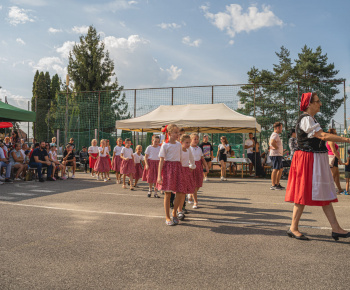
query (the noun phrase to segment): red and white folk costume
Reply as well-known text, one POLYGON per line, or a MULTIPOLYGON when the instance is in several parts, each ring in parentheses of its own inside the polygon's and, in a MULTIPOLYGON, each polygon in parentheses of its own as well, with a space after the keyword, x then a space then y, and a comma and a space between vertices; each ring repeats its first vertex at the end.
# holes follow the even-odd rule
POLYGON ((98 146, 90 146, 88 149, 88 153, 92 155, 90 156, 89 157, 89 166, 90 168, 94 168, 95 164, 97 161, 97 159, 93 159, 96 158, 97 158, 99 153, 98 146), (93 156, 94 158, 92 158, 93 156))
POLYGON ((120 172, 122 174, 128 175, 131 174, 135 174, 136 170, 134 162, 132 157, 133 153, 133 150, 130 148, 123 147, 121 151, 121 154, 122 152, 124 158, 128 158, 128 160, 123 159, 121 163, 120 172))
POLYGON ((108 154, 108 147, 102 148, 104 147, 98 147, 99 155, 97 160, 94 166, 94 171, 102 173, 104 172, 108 172, 110 171, 110 167, 107 156, 108 154))
POLYGON ((176 141, 176 144, 168 143, 163 143, 160 150, 159 157, 164 157, 164 163, 161 174, 163 180, 162 185, 158 185, 158 189, 167 192, 180 192, 180 184, 182 181, 181 172, 182 168, 180 160, 181 158, 181 152, 182 148, 181 143, 176 141))
POLYGON ((121 152, 124 147, 125 146, 120 146, 116 145, 113 150, 115 154, 113 161, 112 167, 112 171, 113 170, 118 173, 120 172, 120 169, 122 160, 120 156, 121 152))
POLYGON ((136 153, 133 154, 134 158, 135 168, 135 172, 134 177, 135 181, 140 180, 138 179, 142 178, 143 173, 143 169, 141 164, 142 163, 140 162, 144 160, 144 156, 141 154, 139 155, 136 153))
POLYGON ((159 153, 161 148, 160 146, 154 147, 151 145, 146 148, 145 153, 147 155, 148 155, 147 161, 149 168, 148 170, 144 169, 142 177, 142 180, 145 181, 150 184, 155 184, 157 183, 157 179, 159 163, 160 158, 159 157, 159 153))
POLYGON ((199 188, 203 186, 203 174, 202 159, 203 153, 202 149, 198 146, 190 146, 190 149, 194 158, 195 163, 196 167, 194 171, 192 172, 193 176, 193 180, 195 187, 195 188, 199 188))
MULTIPOLYGON (((296 127, 296 131, 298 147, 294 154, 291 165, 286 193, 285 201, 303 205, 316 206, 323 206, 328 205, 332 202, 338 202, 336 192, 332 175, 329 167, 328 152, 324 141, 314 137, 315 133, 322 129, 320 125, 314 117, 305 113, 299 117, 296 127)), ((311 93, 303 94, 301 105, 301 110, 305 111, 310 103, 311 93)))
POLYGON ((181 150, 181 166, 182 164, 181 173, 180 193, 190 194, 194 193, 195 189, 195 184, 193 178, 193 174, 192 170, 196 169, 194 158, 190 149, 186 149, 186 151, 181 150))

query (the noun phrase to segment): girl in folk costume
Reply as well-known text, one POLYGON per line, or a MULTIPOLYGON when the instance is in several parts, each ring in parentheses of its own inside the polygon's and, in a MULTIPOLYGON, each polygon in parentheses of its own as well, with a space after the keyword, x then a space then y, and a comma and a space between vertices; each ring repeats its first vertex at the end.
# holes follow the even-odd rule
POLYGON ((206 169, 208 173, 209 169, 207 163, 204 158, 204 156, 202 150, 198 145, 199 141, 199 135, 196 133, 192 133, 190 137, 191 137, 191 144, 190 149, 194 158, 195 162, 196 168, 193 172, 193 180, 195 187, 195 189, 193 193, 193 197, 194 203, 193 208, 196 209, 198 208, 197 191, 198 193, 199 188, 203 186, 203 165, 206 169))
POLYGON ((108 147, 108 151, 106 157, 109 164, 109 171, 106 173, 107 175, 108 180, 110 180, 110 176, 109 174, 110 170, 112 167, 110 155, 111 148, 109 140, 106 140, 106 146, 108 147))
POLYGON ((297 141, 297 150, 294 154, 291 165, 286 193, 285 201, 294 203, 293 215, 291 226, 287 233, 289 237, 295 238, 301 240, 307 240, 309 239, 300 233, 298 227, 301 216, 306 205, 313 206, 321 206, 332 227, 332 236, 335 240, 350 237, 350 233, 341 228, 336 218, 332 203, 338 201, 332 175, 329 166, 328 151, 324 141, 343 142, 350 143, 350 139, 323 132, 321 127, 314 117, 320 110, 322 104, 316 93, 303 93, 301 101, 300 108, 304 113, 298 119, 296 127, 297 141))
POLYGON ((89 166, 91 170, 91 176, 94 177, 94 172, 95 174, 94 167, 97 160, 99 151, 98 150, 97 141, 98 140, 94 139, 91 141, 91 145, 88 149, 89 157, 89 166))
POLYGON ((122 148, 120 156, 122 160, 120 171, 121 174, 123 174, 123 188, 126 189, 125 179, 128 174, 130 181, 130 190, 134 190, 133 183, 133 175, 136 173, 134 161, 133 150, 129 147, 131 147, 131 141, 128 137, 126 140, 125 138, 125 146, 126 147, 122 148))
POLYGON ((153 136, 152 139, 152 145, 148 146, 145 151, 145 156, 144 160, 145 164, 143 173, 142 180, 147 182, 149 185, 149 190, 147 196, 151 197, 152 193, 152 189, 154 186, 154 196, 155 198, 159 198, 159 197, 156 184, 157 183, 157 179, 159 163, 159 153, 161 148, 159 145, 160 141, 160 137, 158 136, 153 136))
POLYGON ((99 176, 101 172, 102 178, 104 178, 104 181, 107 182, 107 171, 108 173, 110 169, 109 165, 108 158, 106 158, 108 154, 108 149, 107 144, 105 139, 102 139, 100 143, 100 147, 98 147, 99 155, 95 164, 94 169, 97 173, 98 171, 97 180, 99 180, 99 176))
POLYGON ((158 171, 158 189, 165 191, 164 205, 166 216, 166 225, 172 226, 179 223, 179 222, 175 208, 177 209, 179 205, 180 198, 175 199, 175 202, 173 212, 173 219, 170 218, 170 200, 171 192, 176 192, 177 195, 181 193, 180 188, 180 184, 182 181, 181 172, 182 168, 180 160, 181 158, 181 149, 182 151, 181 143, 177 142, 177 140, 179 133, 179 128, 174 124, 172 124, 167 127, 167 131, 169 136, 169 142, 162 144, 159 155, 160 159, 158 171))
POLYGON ((141 145, 137 145, 135 149, 136 152, 133 154, 135 165, 135 176, 134 174, 135 183, 134 187, 137 187, 138 180, 141 178, 142 178, 143 173, 144 161, 144 157, 141 153, 142 151, 142 147, 141 145))
POLYGON ((182 211, 185 200, 186 194, 192 194, 195 190, 195 186, 193 178, 193 170, 196 169, 195 161, 190 148, 191 140, 191 135, 183 134, 180 139, 182 148, 181 153, 181 177, 182 179, 180 185, 180 189, 181 195, 177 194, 175 199, 180 198, 179 205, 177 209, 178 211, 178 219, 182 221, 185 217, 185 213, 182 211))
POLYGON ((124 148, 124 146, 122 146, 123 141, 122 138, 118 138, 116 143, 118 144, 114 147, 113 153, 112 164, 112 170, 114 170, 116 174, 116 183, 119 184, 121 183, 121 178, 120 169, 122 160, 120 156, 122 148, 124 148))

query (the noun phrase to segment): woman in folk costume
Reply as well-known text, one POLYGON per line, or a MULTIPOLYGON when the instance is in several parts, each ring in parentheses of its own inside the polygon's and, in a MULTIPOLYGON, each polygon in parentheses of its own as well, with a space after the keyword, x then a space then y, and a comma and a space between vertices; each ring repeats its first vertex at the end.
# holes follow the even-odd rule
POLYGON ((290 170, 286 194, 285 201, 294 203, 293 215, 291 226, 287 233, 289 237, 295 238, 301 240, 308 240, 308 238, 299 232, 298 226, 301 216, 306 205, 313 206, 322 206, 324 212, 332 227, 332 236, 335 240, 350 237, 350 233, 341 228, 336 218, 332 203, 338 201, 331 172, 329 166, 329 161, 325 141, 344 142, 350 143, 350 139, 323 132, 321 127, 314 117, 316 113, 320 112, 320 108, 322 104, 316 93, 303 93, 301 101, 300 108, 304 113, 299 118, 296 126, 297 142, 298 145, 297 150, 294 154, 290 170))

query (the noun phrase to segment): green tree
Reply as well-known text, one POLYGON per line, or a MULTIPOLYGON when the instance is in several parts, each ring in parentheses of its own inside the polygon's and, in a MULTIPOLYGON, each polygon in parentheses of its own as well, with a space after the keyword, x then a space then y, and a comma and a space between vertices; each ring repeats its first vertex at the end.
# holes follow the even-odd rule
MULTIPOLYGON (((48 127, 46 121, 49 106, 48 104, 48 100, 47 81, 43 72, 40 72, 36 79, 33 91, 34 95, 37 99, 36 122, 35 121, 36 135, 36 139, 39 140, 46 140, 47 138, 47 133, 48 127)), ((34 109, 35 107, 35 98, 34 100, 34 109)))
POLYGON ((130 118, 128 111, 128 105, 125 98, 125 94, 121 94, 123 87, 119 85, 114 70, 114 64, 109 56, 109 52, 105 50, 105 45, 101 40, 94 27, 90 25, 87 35, 80 36, 80 43, 75 45, 69 55, 68 73, 73 83, 74 89, 76 93, 75 100, 79 105, 77 110, 73 105, 71 112, 75 115, 70 115, 70 118, 76 119, 79 124, 80 128, 86 129, 91 128, 104 128, 105 131, 110 132, 115 131, 115 121, 119 119, 130 118), (81 93, 86 91, 95 93, 81 93), (96 92, 98 91, 108 91, 106 92, 96 92), (100 117, 99 121, 97 116, 100 117))

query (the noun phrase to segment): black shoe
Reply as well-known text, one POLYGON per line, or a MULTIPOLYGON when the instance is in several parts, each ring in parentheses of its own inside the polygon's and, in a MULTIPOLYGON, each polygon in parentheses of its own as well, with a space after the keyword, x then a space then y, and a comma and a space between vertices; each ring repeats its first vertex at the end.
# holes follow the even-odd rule
POLYGON ((299 240, 309 240, 309 238, 308 238, 302 234, 301 236, 297 236, 294 234, 289 230, 288 229, 287 234, 288 236, 292 238, 295 238, 299 240))
POLYGON ((182 211, 184 214, 188 214, 188 212, 186 208, 184 207, 183 206, 182 211))
POLYGON ((48 181, 55 181, 52 177, 48 177, 47 180, 48 181))
POLYGON ((11 179, 7 178, 5 180, 6 183, 13 183, 13 181, 11 179))
POLYGON ((271 185, 270 190, 276 190, 276 186, 272 186, 271 185))
POLYGON ((283 190, 284 189, 286 188, 280 185, 282 184, 278 184, 278 185, 275 186, 278 187, 278 188, 283 190))
POLYGON ((44 182, 46 181, 42 178, 39 178, 39 182, 44 182))
POLYGON ((346 238, 350 237, 350 232, 346 233, 348 234, 343 234, 332 232, 332 238, 336 241, 338 241, 340 237, 341 238, 346 238))

